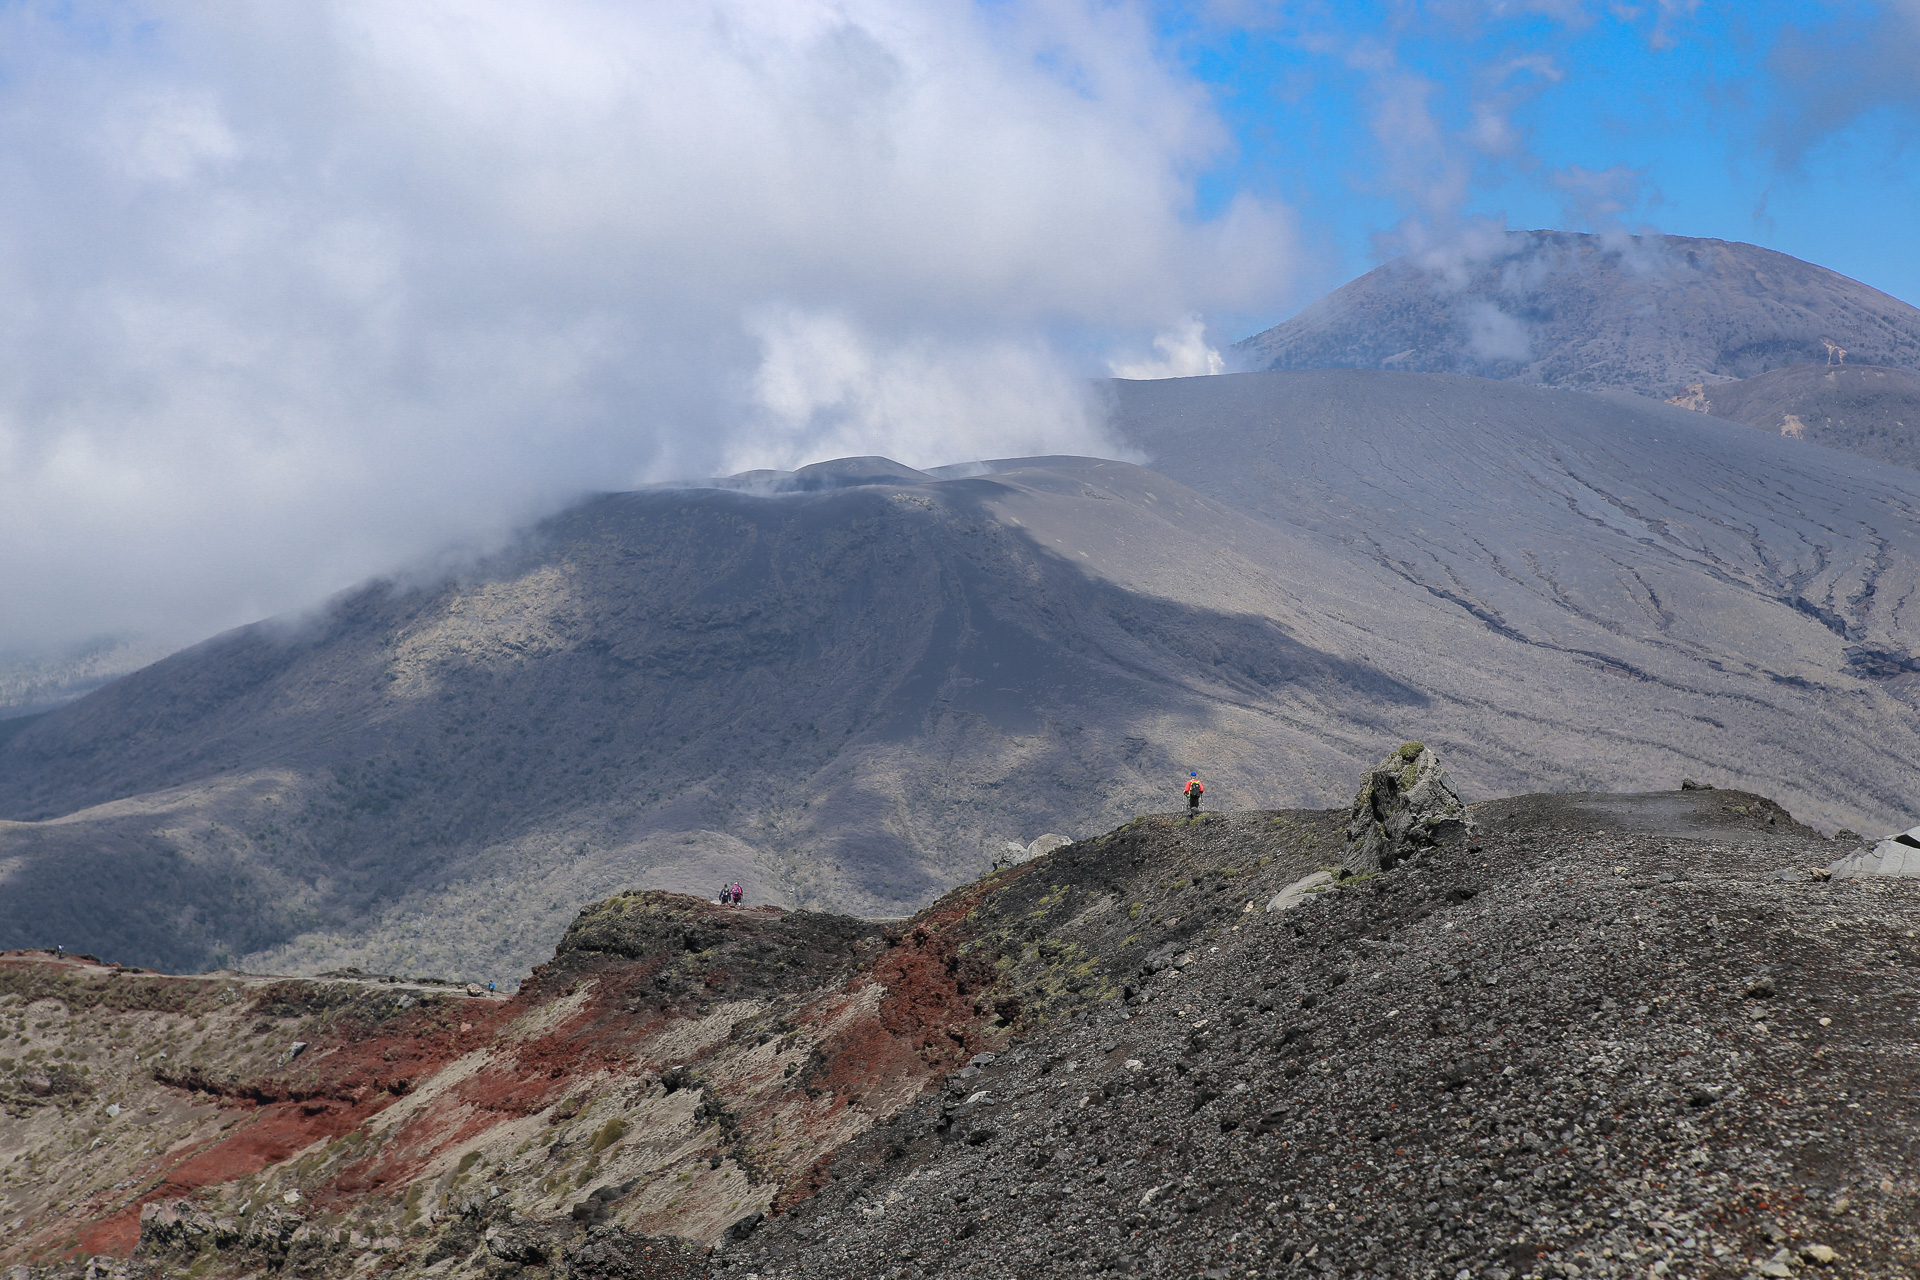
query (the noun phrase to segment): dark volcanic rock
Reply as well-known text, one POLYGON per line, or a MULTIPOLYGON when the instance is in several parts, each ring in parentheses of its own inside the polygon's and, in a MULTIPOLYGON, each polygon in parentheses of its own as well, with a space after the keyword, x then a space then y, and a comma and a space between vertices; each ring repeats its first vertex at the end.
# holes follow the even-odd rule
POLYGON ((705 1251, 689 1242, 649 1237, 605 1225, 594 1228, 585 1240, 569 1247, 564 1254, 566 1280, 692 1280, 707 1274, 705 1251))
POLYGON ((808 989, 841 979, 858 963, 861 941, 874 935, 872 923, 850 917, 810 912, 785 912, 775 908, 732 908, 654 889, 624 893, 588 907, 577 917, 557 947, 557 959, 563 962, 575 954, 599 953, 651 961, 657 968, 656 985, 662 992, 698 992, 702 999, 722 998, 745 991, 758 995, 808 989))
POLYGON ((1401 862, 1433 847, 1471 839, 1475 827, 1451 780, 1432 750, 1415 741, 1403 744, 1365 774, 1354 799, 1346 829, 1343 865, 1348 872, 1364 873, 1390 870, 1401 862))

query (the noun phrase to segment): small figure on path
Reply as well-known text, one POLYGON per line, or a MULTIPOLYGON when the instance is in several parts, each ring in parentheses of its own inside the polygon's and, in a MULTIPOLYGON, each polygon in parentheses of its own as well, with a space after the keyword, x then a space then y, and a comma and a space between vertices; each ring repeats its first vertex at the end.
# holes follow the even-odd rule
POLYGON ((731 891, 731 899, 733 904, 737 906, 742 902, 743 894, 743 890, 742 886, 739 882, 735 882, 732 886, 731 891))
POLYGON ((1205 789, 1204 784, 1197 778, 1197 772, 1190 772, 1189 779, 1184 788, 1188 803, 1189 814, 1198 813, 1205 789))
POLYGON ((725 905, 731 903, 731 888, 724 881, 719 894, 719 903, 725 905))

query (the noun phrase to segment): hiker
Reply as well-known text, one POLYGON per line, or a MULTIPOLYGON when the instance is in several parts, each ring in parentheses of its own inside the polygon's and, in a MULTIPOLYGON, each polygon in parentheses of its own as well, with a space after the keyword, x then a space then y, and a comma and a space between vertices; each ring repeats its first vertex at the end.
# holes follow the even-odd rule
POLYGON ((742 886, 739 882, 735 882, 732 886, 731 891, 731 899, 733 904, 737 906, 741 903, 743 896, 743 890, 742 886))
POLYGON ((1189 779, 1183 789, 1188 801, 1188 810, 1190 814, 1197 813, 1199 809, 1202 796, 1205 790, 1204 784, 1198 779, 1197 772, 1190 772, 1189 779))
POLYGON ((723 905, 729 904, 731 900, 731 889, 724 881, 722 887, 719 893, 719 903, 723 905))

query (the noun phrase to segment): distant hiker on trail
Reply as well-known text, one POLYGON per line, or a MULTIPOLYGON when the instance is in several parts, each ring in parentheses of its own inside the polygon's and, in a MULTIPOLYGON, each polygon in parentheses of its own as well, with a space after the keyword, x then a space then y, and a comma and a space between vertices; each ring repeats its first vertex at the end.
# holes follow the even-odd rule
POLYGON ((1204 784, 1197 778, 1197 772, 1190 772, 1189 779, 1185 785, 1184 792, 1188 801, 1188 809, 1190 814, 1198 812, 1205 789, 1204 784))
POLYGON ((732 893, 730 886, 723 882, 722 888, 719 893, 719 903, 723 905, 730 904, 732 893))
POLYGON ((743 890, 742 886, 739 882, 735 882, 731 888, 731 900, 734 905, 739 905, 743 897, 743 890))

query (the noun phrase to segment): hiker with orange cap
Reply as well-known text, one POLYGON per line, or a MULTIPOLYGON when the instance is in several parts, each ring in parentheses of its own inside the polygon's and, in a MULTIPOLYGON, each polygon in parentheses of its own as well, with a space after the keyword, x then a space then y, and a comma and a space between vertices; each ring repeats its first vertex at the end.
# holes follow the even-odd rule
POLYGON ((1183 789, 1188 801, 1188 809, 1190 814, 1197 813, 1205 790, 1204 784, 1198 779, 1197 772, 1190 772, 1189 779, 1183 789))

